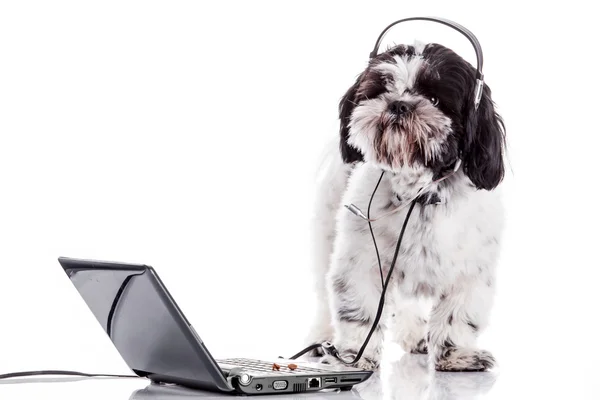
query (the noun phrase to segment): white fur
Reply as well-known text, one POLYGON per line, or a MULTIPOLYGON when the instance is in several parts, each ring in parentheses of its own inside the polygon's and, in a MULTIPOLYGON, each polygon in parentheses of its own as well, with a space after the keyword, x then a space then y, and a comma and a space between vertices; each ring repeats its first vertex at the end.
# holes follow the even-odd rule
POLYGON ((359 103, 353 112, 349 125, 350 131, 348 143, 363 151, 366 159, 377 163, 380 167, 393 170, 410 163, 411 148, 417 142, 419 147, 423 149, 425 163, 432 161, 435 156, 441 153, 441 147, 451 129, 452 121, 432 104, 430 100, 411 93, 417 76, 423 65, 423 58, 419 55, 412 57, 395 55, 393 63, 383 62, 372 69, 382 72, 388 77, 386 87, 388 92, 384 95, 374 98, 367 99, 359 103), (419 117, 405 123, 401 133, 397 132, 392 127, 393 133, 385 135, 386 147, 390 149, 396 149, 393 164, 381 163, 374 143, 376 136, 382 135, 377 127, 386 119, 391 117, 386 111, 391 101, 402 101, 417 105, 419 117), (409 124, 411 129, 406 129, 409 124))
POLYGON ((318 172, 317 181, 318 189, 316 196, 311 230, 313 239, 312 256, 312 263, 315 280, 315 287, 317 295, 323 299, 317 302, 317 317, 311 330, 308 340, 308 344, 319 343, 330 340, 333 334, 329 305, 326 299, 321 297, 326 293, 326 282, 324 278, 329 269, 331 254, 333 250, 333 243, 335 236, 335 211, 341 207, 341 193, 345 190, 347 179, 351 171, 352 166, 338 162, 339 154, 337 145, 338 141, 334 140, 328 145, 318 172), (335 153, 329 150, 335 148, 335 153))
MULTIPOLYGON (((381 357, 383 334, 387 326, 391 327, 393 336, 406 351, 412 351, 428 330, 431 340, 427 343, 432 361, 440 369, 448 370, 483 369, 493 365, 494 361, 488 353, 476 348, 476 337, 486 325, 494 293, 495 270, 503 224, 503 212, 499 191, 476 190, 460 169, 443 193, 446 201, 439 205, 416 206, 409 221, 388 293, 382 327, 373 336, 358 367, 376 368, 381 357), (429 300, 434 304, 430 312, 424 311, 418 301, 429 300), (448 341, 453 343, 452 350, 443 344, 448 341)), ((324 179, 320 182, 315 219, 316 269, 319 295, 326 307, 320 307, 310 341, 331 340, 342 353, 353 354, 360 348, 375 317, 382 285, 373 244, 366 222, 348 211, 343 205, 353 203, 366 214, 370 197, 382 170, 371 163, 359 163, 353 166, 343 164, 336 144, 331 144, 328 166, 323 171, 324 179), (336 317, 340 309, 345 309, 350 321, 336 317)), ((406 199, 433 178, 426 168, 404 167, 395 174, 387 171, 373 200, 371 216, 376 217, 388 211, 397 194, 406 199)), ((385 275, 388 271, 399 233, 409 207, 372 223, 380 252, 385 275)))
POLYGON ((374 69, 390 75, 395 89, 401 94, 407 87, 412 87, 415 81, 417 74, 421 67, 423 60, 419 57, 414 57, 409 60, 407 56, 393 56, 397 63, 392 64, 390 63, 384 63, 377 65, 374 69))

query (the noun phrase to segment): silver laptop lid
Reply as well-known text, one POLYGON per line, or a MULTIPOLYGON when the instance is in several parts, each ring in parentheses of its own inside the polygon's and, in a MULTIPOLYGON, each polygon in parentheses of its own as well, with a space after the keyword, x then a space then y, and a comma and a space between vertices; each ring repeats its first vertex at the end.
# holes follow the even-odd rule
POLYGON ((78 259, 60 258, 59 261, 68 276, 129 367, 137 374, 157 381, 182 384, 188 386, 228 391, 233 390, 222 372, 198 336, 165 288, 155 271, 150 266, 78 259))

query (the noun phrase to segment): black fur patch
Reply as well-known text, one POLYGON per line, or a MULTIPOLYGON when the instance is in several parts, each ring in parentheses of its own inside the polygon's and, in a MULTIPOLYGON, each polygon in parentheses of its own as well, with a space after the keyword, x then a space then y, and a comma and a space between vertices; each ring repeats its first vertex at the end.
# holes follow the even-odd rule
POLYGON ((468 321, 466 322, 468 326, 470 326, 473 330, 473 331, 477 332, 479 328, 478 327, 478 326, 473 323, 474 322, 468 321))
POLYGON ((333 289, 335 293, 339 294, 343 294, 347 292, 348 290, 348 283, 345 279, 344 277, 338 276, 333 281, 333 289))
POLYGON ((447 358, 456 350, 456 346, 455 345, 450 339, 446 339, 442 345, 442 346, 438 359, 441 358, 447 358))
POLYGON ((361 325, 371 325, 371 320, 367 317, 359 317, 362 313, 361 309, 357 307, 352 308, 343 307, 337 310, 337 316, 340 321, 348 322, 353 323, 357 323, 361 325))
POLYGON ((441 198, 437 192, 431 192, 427 191, 429 192, 424 193, 417 198, 417 202, 422 205, 428 205, 437 204, 441 202, 441 198))
POLYGON ((413 349, 411 349, 411 353, 416 354, 427 354, 428 352, 428 347, 427 343, 425 339, 421 339, 417 344, 415 348, 413 349))

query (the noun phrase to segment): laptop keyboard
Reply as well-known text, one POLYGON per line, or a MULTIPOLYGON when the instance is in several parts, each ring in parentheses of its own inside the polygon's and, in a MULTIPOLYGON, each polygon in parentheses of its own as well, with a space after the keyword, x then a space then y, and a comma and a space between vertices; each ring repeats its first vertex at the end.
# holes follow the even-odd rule
POLYGON ((225 364, 246 369, 251 371, 264 372, 275 374, 279 373, 285 375, 289 374, 310 373, 331 373, 331 371, 329 370, 313 368, 299 365, 294 370, 290 369, 286 363, 276 363, 280 366, 280 370, 273 370, 273 363, 264 361, 250 359, 236 358, 231 359, 215 360, 220 364, 225 364))

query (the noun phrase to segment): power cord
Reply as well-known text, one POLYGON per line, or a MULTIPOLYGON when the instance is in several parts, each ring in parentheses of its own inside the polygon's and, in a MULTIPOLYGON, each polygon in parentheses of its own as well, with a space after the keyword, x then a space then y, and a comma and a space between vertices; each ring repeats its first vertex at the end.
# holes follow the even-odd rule
POLYGON ((27 371, 11 373, 4 374, 0 374, 0 380, 5 379, 17 378, 30 376, 51 375, 76 376, 89 377, 123 378, 141 378, 136 375, 129 375, 107 374, 92 374, 73 371, 59 370, 41 370, 39 371, 27 371))
POLYGON ((367 212, 367 218, 377 257, 380 274, 382 281, 382 290, 375 319, 367 336, 360 349, 352 361, 348 361, 343 358, 333 344, 326 342, 319 344, 312 344, 290 358, 291 359, 296 359, 310 351, 319 348, 323 348, 324 352, 333 356, 346 365, 352 365, 359 361, 363 354, 374 332, 378 327, 385 303, 385 297, 388 286, 396 264, 404 234, 410 217, 417 202, 417 198, 412 200, 399 235, 389 271, 384 282, 383 280, 383 271, 378 248, 369 217, 371 205, 385 172, 382 172, 380 177, 371 196, 367 212))

